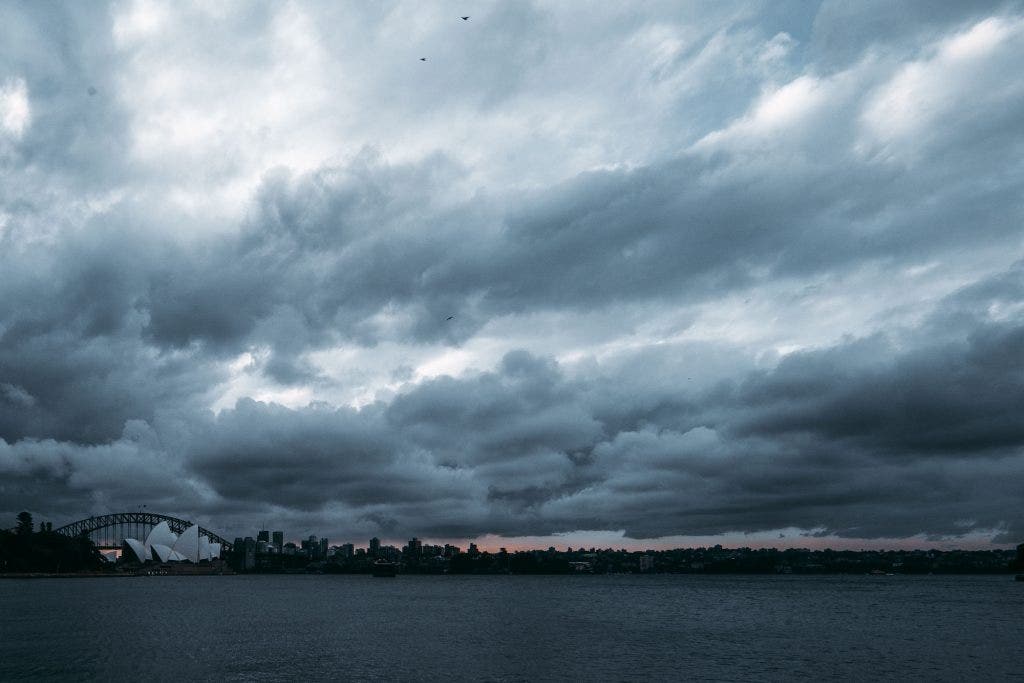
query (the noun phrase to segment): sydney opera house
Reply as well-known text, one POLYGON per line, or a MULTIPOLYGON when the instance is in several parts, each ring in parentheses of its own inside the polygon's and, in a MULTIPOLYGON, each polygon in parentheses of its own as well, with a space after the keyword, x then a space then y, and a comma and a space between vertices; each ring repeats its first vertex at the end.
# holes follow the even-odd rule
POLYGON ((131 538, 123 538, 121 558, 125 560, 142 562, 153 561, 164 563, 189 561, 197 564, 203 560, 211 560, 220 557, 221 548, 219 543, 211 543, 205 536, 201 536, 197 525, 190 526, 179 536, 173 533, 166 522, 162 522, 151 530, 144 542, 131 538))

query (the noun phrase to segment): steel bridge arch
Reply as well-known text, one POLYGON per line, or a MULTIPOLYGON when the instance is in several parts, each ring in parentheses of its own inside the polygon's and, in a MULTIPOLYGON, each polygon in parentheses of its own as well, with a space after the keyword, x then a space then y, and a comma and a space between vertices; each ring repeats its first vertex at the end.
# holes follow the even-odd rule
MULTIPOLYGON (((53 531, 66 536, 74 537, 86 534, 109 527, 133 524, 155 526, 162 522, 166 522, 173 533, 180 534, 193 523, 189 521, 163 514, 148 512, 122 512, 90 517, 63 526, 53 531)), ((233 544, 217 534, 200 526, 199 533, 208 538, 211 542, 221 544, 222 550, 227 551, 232 549, 233 544)))

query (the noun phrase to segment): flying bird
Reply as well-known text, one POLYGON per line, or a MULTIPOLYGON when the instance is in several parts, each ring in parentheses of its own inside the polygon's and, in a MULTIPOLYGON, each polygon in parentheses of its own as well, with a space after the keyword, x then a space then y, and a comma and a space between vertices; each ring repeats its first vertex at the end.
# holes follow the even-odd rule
POLYGON ((421 56, 420 61, 426 62, 428 58, 422 57, 421 56))
POLYGON ((466 21, 471 17, 467 16, 463 16, 460 18, 464 21, 466 21))
POLYGON ((450 320, 454 319, 454 316, 448 316, 446 319, 446 321, 450 321, 450 320))

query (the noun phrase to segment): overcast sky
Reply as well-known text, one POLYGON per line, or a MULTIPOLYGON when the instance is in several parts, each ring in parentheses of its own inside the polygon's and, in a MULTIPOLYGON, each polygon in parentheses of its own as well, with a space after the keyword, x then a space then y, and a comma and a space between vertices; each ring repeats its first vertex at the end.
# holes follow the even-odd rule
POLYGON ((508 545, 570 545, 987 546, 1024 542, 1024 5, 1012 2, 525 2, 0 2, 0 527, 23 508, 58 525, 93 514, 146 508, 195 520, 228 536, 252 535, 260 525, 362 544, 371 536, 508 545))

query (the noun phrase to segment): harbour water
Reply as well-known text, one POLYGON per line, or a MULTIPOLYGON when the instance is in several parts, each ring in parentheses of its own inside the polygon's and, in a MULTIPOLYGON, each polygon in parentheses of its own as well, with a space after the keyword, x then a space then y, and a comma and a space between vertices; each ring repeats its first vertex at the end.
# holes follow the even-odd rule
POLYGON ((145 578, 0 580, 0 680, 298 680, 718 680, 1008 680, 1024 678, 1024 587, 1010 576, 712 576, 678 575, 557 576, 405 576, 384 580, 360 575, 306 576, 250 576, 145 578))

